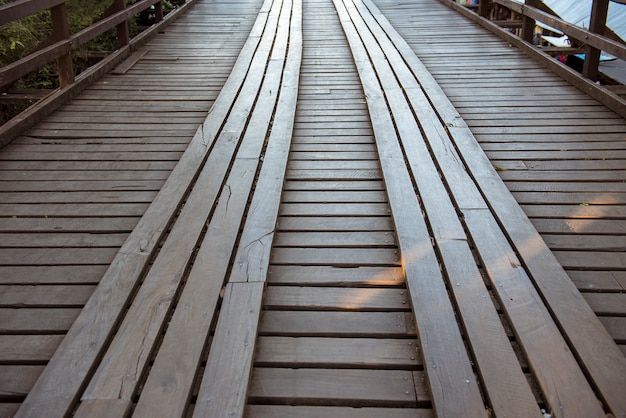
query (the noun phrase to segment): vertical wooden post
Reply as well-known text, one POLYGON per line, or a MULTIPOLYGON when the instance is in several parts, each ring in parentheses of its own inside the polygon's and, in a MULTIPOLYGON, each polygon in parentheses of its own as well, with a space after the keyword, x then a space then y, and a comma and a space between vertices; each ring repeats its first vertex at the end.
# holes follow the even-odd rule
MULTIPOLYGON (((116 28, 117 32, 117 37, 118 49, 128 44, 130 39, 129 34, 129 30, 128 21, 123 21, 125 22, 119 24, 116 28)), ((113 13, 120 11, 126 8, 126 0, 114 0, 112 7, 113 13)))
MULTIPOLYGON (((522 18, 522 37, 526 42, 533 43, 534 33, 536 24, 535 20, 524 15, 522 18)), ((526 0, 526 5, 533 7, 539 7, 539 0, 526 0)))
POLYGON ((488 18, 489 10, 489 6, 490 0, 479 0, 479 6, 478 11, 479 15, 485 18, 488 18))
MULTIPOLYGON (((66 4, 62 3, 50 9, 52 24, 53 36, 54 43, 68 38, 70 34, 67 13, 66 4)), ((57 63, 59 80, 59 84, 61 88, 65 87, 74 82, 74 75, 72 57, 71 52, 68 53, 58 58, 57 63)))
POLYGON ((163 17, 163 6, 162 1, 159 1, 159 2, 155 4, 155 23, 162 21, 163 17))
MULTIPOLYGON (((608 11, 609 0, 594 0, 592 7, 590 21, 590 31, 601 35, 605 35, 606 22, 608 11)), ((588 78, 594 81, 598 81, 598 69, 601 51, 586 44, 585 49, 585 60, 583 66, 583 76, 588 78)))

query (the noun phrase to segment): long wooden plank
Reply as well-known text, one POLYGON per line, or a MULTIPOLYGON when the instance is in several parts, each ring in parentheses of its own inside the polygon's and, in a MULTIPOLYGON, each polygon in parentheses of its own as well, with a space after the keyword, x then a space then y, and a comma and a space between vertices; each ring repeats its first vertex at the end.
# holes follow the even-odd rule
MULTIPOLYGON (((287 39, 293 40, 294 36, 287 35, 291 4, 285 1, 278 23, 279 29, 276 34, 279 41, 275 44, 260 95, 264 100, 254 111, 249 124, 256 129, 248 130, 228 181, 228 198, 221 199, 211 222, 208 233, 199 251, 178 304, 187 308, 175 311, 134 413, 139 415, 150 416, 166 413, 174 416, 183 414, 193 387, 194 379, 215 314, 221 288, 230 264, 230 254, 236 251, 235 244, 241 221, 244 217, 248 201, 248 192, 256 179, 258 188, 265 197, 265 184, 278 183, 278 191, 282 182, 274 174, 276 158, 280 159, 285 143, 280 143, 274 152, 271 148, 266 149, 263 167, 257 179, 253 176, 241 176, 235 168, 238 163, 255 167, 259 159, 263 143, 268 133, 278 89, 284 101, 289 105, 295 95, 293 90, 285 92, 280 86, 287 47, 287 39), (180 341, 185 341, 185 354, 181 356, 180 341), (214 280, 206 281, 206 271, 212 272, 214 280), (176 363, 172 362, 170 358, 180 358, 176 363)), ((233 339, 216 337, 211 352, 219 360, 209 360, 208 373, 214 376, 225 372, 228 379, 236 379, 236 372, 242 369, 223 369, 223 356, 242 354, 233 352, 229 346, 233 339)), ((286 124, 283 129, 275 117, 272 131, 276 130, 276 136, 270 137, 270 141, 283 133, 285 138, 290 138, 290 125, 289 120, 293 121, 293 106, 289 106, 292 115, 289 119, 289 109, 282 109, 285 103, 279 102, 279 110, 283 110, 286 124)), ((231 316, 231 320, 240 320, 238 307, 220 314, 220 322, 231 316)), ((245 396, 237 399, 224 395, 217 395, 232 402, 245 400, 245 396)), ((245 362, 233 361, 226 363, 243 367, 245 362)), ((283 84, 293 84, 293 78, 283 78, 283 84)), ((253 309, 253 300, 245 300, 249 309, 253 309)), ((250 326, 259 322, 249 315, 250 326)), ((254 351, 254 342, 249 342, 247 350, 254 351)), ((248 212, 246 227, 254 216, 248 212)), ((292 53, 298 55, 295 44, 292 53)), ((260 298, 258 294, 258 309, 260 312, 260 298)), ((256 193, 252 203, 253 207, 257 198, 256 193)), ((254 292, 263 293, 261 287, 254 292)), ((297 70, 290 75, 297 76, 297 70)), ((280 196, 272 196, 278 201, 280 196)), ((239 249, 243 245, 240 238, 239 249)), ((241 382, 246 380, 242 375, 241 382)), ((284 173, 285 161, 282 165, 284 173)), ((277 213, 276 205, 274 220, 277 213)))
POLYGON ((296 0, 293 4, 289 34, 289 46, 283 73, 280 96, 278 100, 268 144, 265 152, 264 163, 258 178, 254 194, 234 259, 234 264, 229 278, 230 282, 249 281, 266 281, 268 274, 271 247, 276 231, 283 185, 285 180, 289 152, 295 119, 296 105, 299 92, 299 82, 302 60, 303 41, 302 36, 302 0, 296 0))
POLYGON ((400 266, 400 256, 383 248, 305 248, 287 248, 283 247, 274 249, 271 259, 272 263, 277 264, 318 265, 327 265, 348 267, 355 266, 400 266))
POLYGON ((25 364, 45 364, 53 354, 63 337, 62 335, 3 335, 0 339, 0 361, 4 364, 18 363, 25 364))
POLYGON ((294 287, 272 286, 267 289, 264 304, 269 309, 331 310, 342 311, 360 310, 365 311, 377 311, 410 310, 409 296, 406 291, 399 289, 373 288, 349 288, 315 287, 306 288, 302 287, 294 287))
POLYGON ((259 418, 271 418, 279 416, 286 416, 294 418, 316 418, 324 416, 333 416, 347 418, 377 418, 381 417, 392 418, 426 418, 433 417, 432 410, 428 409, 400 408, 365 408, 309 406, 310 407, 298 406, 272 405, 249 405, 247 411, 249 415, 259 418))
MULTIPOLYGON (((448 180, 457 204, 465 213, 465 222, 469 227, 480 254, 487 254, 496 251, 496 247, 501 248, 506 248, 506 238, 490 235, 489 239, 479 239, 480 232, 485 233, 492 230, 496 231, 500 228, 494 224, 472 224, 477 221, 467 214, 471 211, 462 208, 468 207, 472 208, 481 206, 479 193, 474 193, 474 198, 460 197, 464 193, 471 195, 473 189, 468 177, 464 180, 459 178, 459 174, 455 174, 455 164, 450 164, 444 160, 449 153, 448 149, 438 150, 434 143, 439 144, 443 136, 439 133, 431 138, 427 137, 442 169, 444 177, 448 180), (500 242, 500 244, 492 244, 496 242, 500 242), (492 243, 491 249, 488 243, 492 243)), ((580 372, 573 357, 568 358, 561 356, 563 363, 557 367, 561 374, 569 373, 561 382, 553 386, 549 386, 554 382, 555 371, 549 373, 549 377, 540 376, 542 372, 554 365, 554 361, 550 361, 543 365, 532 366, 537 374, 539 382, 542 386, 548 401, 554 407, 558 406, 568 409, 564 405, 570 404, 570 410, 584 395, 588 399, 582 404, 593 404, 595 397, 586 384, 584 377, 580 372), (560 392, 560 388, 566 384, 573 384, 570 393, 580 391, 568 399, 564 398, 560 392), (551 394, 555 394, 556 398, 550 398, 551 394)), ((518 316, 514 315, 515 309, 513 301, 501 295, 500 300, 518 333, 521 346, 537 347, 538 342, 532 342, 533 337, 543 342, 542 350, 543 356, 540 352, 533 353, 532 349, 525 349, 531 363, 536 362, 541 363, 545 358, 551 344, 553 353, 558 353, 564 344, 560 334, 555 325, 550 323, 548 312, 543 309, 544 318, 536 318, 533 322, 527 312, 518 316), (545 333, 539 338, 536 332, 536 326, 527 325, 528 322, 542 325, 545 329, 545 333), (522 331, 526 327, 533 327, 533 333, 525 335, 522 331)), ((512 400, 504 401, 496 401, 500 393, 506 396, 506 392, 499 392, 502 383, 494 379, 493 386, 487 386, 487 391, 493 399, 495 409, 511 407, 518 411, 522 408, 532 405, 534 398, 526 384, 525 379, 518 367, 519 378, 518 385, 526 388, 527 398, 518 405, 514 405, 512 400)), ((521 304, 527 308, 534 298, 536 307, 531 310, 533 312, 542 311, 543 305, 538 296, 533 294, 534 289, 528 280, 526 287, 518 287, 516 292, 508 293, 517 295, 517 299, 522 299, 521 304), (532 296, 524 296, 529 291, 532 296)), ((484 367, 478 366, 482 373, 490 372, 495 379, 501 376, 501 366, 496 367, 491 371, 490 366, 493 362, 493 356, 485 356, 484 367)), ((506 255, 497 254, 492 257, 497 260, 507 260, 506 255)), ((494 280, 497 276, 501 281, 505 276, 503 272, 499 270, 499 274, 493 274, 494 280)), ((429 213, 437 214, 441 211, 438 205, 434 205, 435 210, 429 213)), ((463 315, 470 323, 475 314, 463 315)), ((495 288, 499 293, 503 283, 499 282, 495 288)), ((475 336, 477 344, 481 341, 480 332, 475 336)), ((459 248, 456 244, 456 250, 450 253, 459 255, 459 248)), ((427 133, 429 128, 422 125, 422 129, 427 133)), ((503 361, 504 367, 510 364, 510 361, 503 361)), ((418 108, 421 116, 427 113, 418 108)), ((487 213, 486 210, 471 212, 482 213, 487 213)), ((471 331, 471 326, 466 323, 467 330, 471 331)), ((414 101, 413 96, 409 92, 409 99, 414 101)), ((485 261, 489 272, 490 262, 485 261)), ((480 329, 481 324, 476 324, 475 329, 480 329)), ((415 164, 416 170, 421 168, 419 164, 415 164)), ((460 309, 463 310, 463 304, 459 301, 460 309)), ((461 285, 458 281, 453 289, 461 285)), ((511 351, 512 360, 516 359, 511 351)), ((442 248, 442 253, 445 259, 445 252, 442 248)), ((422 194, 423 199, 427 199, 423 192, 422 194)), ((451 210, 451 215, 454 216, 454 210, 451 210)), ((400 61, 400 65, 404 65, 404 61, 400 61)), ((516 396, 513 400, 521 400, 516 396)), ((441 228, 445 223, 435 228, 441 228)), ((482 207, 487 209, 483 202, 482 207)), ((407 84, 412 80, 406 80, 407 84)), ((455 276, 461 276, 458 272, 455 276)), ((449 223, 450 216, 447 217, 449 223)))
POLYGON ((415 321, 412 313, 406 312, 320 311, 274 311, 268 310, 263 313, 259 329, 259 335, 287 336, 332 337, 347 337, 394 338, 403 338, 415 336, 415 321))
MULTIPOLYGON (((441 181, 435 165, 428 157, 429 153, 425 145, 419 140, 410 140, 419 129, 406 102, 395 99, 389 101, 414 177, 418 179, 418 188, 426 209, 427 215, 450 281, 450 286, 455 296, 469 340, 494 411, 506 414, 509 408, 525 415, 536 413, 538 408, 501 323, 498 314, 489 297, 480 272, 475 265, 475 261, 455 208, 447 196, 445 185, 441 181), (516 387, 514 396, 510 390, 503 390, 505 384, 516 387)), ((433 129, 428 126, 427 112, 419 112, 423 133, 430 135, 433 129)), ((387 93, 399 88, 394 80, 380 78, 387 93)), ((394 59, 392 50, 387 55, 393 65, 401 65, 394 59)), ((365 37, 369 47, 373 49, 374 38, 365 37)), ((379 73, 391 72, 391 68, 378 68, 379 73)), ((370 30, 376 32, 376 26, 369 20, 370 30)), ((389 45, 381 47, 390 49, 389 45)), ((373 58, 378 59, 374 53, 373 58)))
MULTIPOLYGON (((256 94, 265 92, 260 86, 271 51, 280 9, 278 5, 271 8, 265 33, 253 62, 253 67, 238 99, 234 104, 223 131, 216 140, 215 145, 161 251, 151 267, 104 358, 103 364, 98 369, 82 396, 83 401, 76 414, 89 417, 95 407, 106 407, 106 403, 85 402, 86 400, 123 399, 130 403, 157 338, 182 278, 203 230, 203 226, 209 218, 208 233, 210 237, 212 228, 223 228, 224 236, 220 243, 226 244, 235 239, 248 194, 239 192, 237 181, 241 182, 242 190, 249 190, 254 177, 265 135, 262 131, 244 129, 244 122, 249 118, 261 125, 269 123, 272 106, 259 112, 250 113, 256 94), (221 209, 210 215, 212 205, 206 202, 216 202, 219 193, 221 209), (241 146, 233 163, 230 162, 240 142, 241 146), (136 337, 138 328, 141 330, 141 338, 136 337), (230 180, 223 184, 227 172, 230 180), (221 224, 223 215, 227 221, 221 224), (120 383, 125 391, 120 392, 120 383)), ((222 260, 226 263, 230 256, 225 256, 222 260)), ((219 291, 211 293, 219 295, 219 291)))
MULTIPOLYGON (((404 282, 404 275, 400 267, 392 267, 360 266, 352 268, 324 266, 305 266, 283 265, 273 265, 269 272, 268 281, 275 284, 325 285, 348 285, 346 284, 365 286, 369 285, 373 286, 380 285, 402 285, 404 282)), ((280 236, 284 233, 280 233, 275 240, 277 245, 280 241, 280 236)), ((336 232, 330 232, 323 235, 336 235, 336 232)))
POLYGON ((257 368, 251 382, 250 393, 250 399, 252 403, 259 399, 269 400, 273 403, 315 405, 340 405, 362 407, 373 405, 385 405, 401 407, 416 406, 418 402, 425 402, 429 398, 424 387, 418 392, 413 384, 413 377, 411 371, 366 370, 344 369, 297 369, 257 368))
POLYGON ((83 306, 94 290, 95 285, 4 285, 0 287, 0 306, 7 308, 29 307, 33 308, 42 307, 52 308, 52 307, 75 308, 79 308, 83 306))
POLYGON ((248 383, 254 349, 261 304, 264 286, 264 282, 239 282, 227 284, 224 299, 226 310, 221 312, 214 340, 216 345, 211 350, 200 388, 194 412, 195 417, 226 415, 231 416, 243 416, 243 411, 247 397, 248 383))
POLYGON ((253 52, 259 43, 268 13, 260 13, 248 39, 207 119, 199 129, 171 175, 140 222, 121 249, 102 280, 100 285, 75 322, 19 411, 17 416, 64 415, 71 409, 85 380, 87 374, 99 357, 135 286, 177 210, 190 182, 194 177, 230 108, 230 102, 243 83, 253 58, 253 52), (74 371, 71 375, 66 375, 61 385, 56 377, 68 370, 74 371))
POLYGON ((409 368, 416 369, 421 361, 417 358, 416 343, 402 339, 360 338, 273 337, 260 337, 257 343, 258 348, 255 357, 256 367, 331 368, 337 365, 348 368, 409 368))
POLYGON ((11 401, 15 402, 21 400, 21 398, 27 394, 40 374, 44 367, 40 365, 21 365, 17 366, 13 365, 0 365, 0 382, 4 382, 0 388, 0 398, 7 401, 11 401))
POLYGON ((394 217, 405 272, 419 329, 421 347, 432 398, 437 413, 443 416, 485 416, 485 410, 466 352, 462 350, 451 352, 444 348, 452 346, 462 347, 463 343, 432 244, 424 221, 419 215, 421 211, 417 198, 412 192, 413 186, 403 163, 404 159, 398 145, 394 127, 385 104, 382 91, 363 45, 343 3, 339 1, 334 2, 352 51, 368 101, 368 105, 379 151, 384 176, 387 181, 388 193, 394 217), (454 403, 448 398, 447 393, 455 393, 454 403), (430 315, 434 311, 440 312, 437 316, 430 315))
MULTIPOLYGON (((479 147, 469 130, 430 75, 416 58, 406 43, 396 37, 394 43, 418 77, 430 101, 437 103, 437 111, 442 121, 448 125, 448 129, 465 162, 507 233, 508 237, 514 242, 516 248, 525 260, 534 260, 528 267, 535 283, 548 303, 550 309, 571 342, 571 346, 582 360, 587 373, 592 374, 594 383, 601 387, 602 396, 612 410, 619 414, 625 410, 624 398, 614 388, 624 386, 624 358, 591 311, 523 213, 498 178, 497 174, 479 147), (581 333, 581 326, 586 331, 581 333), (605 353, 598 357, 599 352, 605 353)), ((385 27, 388 34, 393 33, 393 29, 389 25, 385 27)))
POLYGON ((0 309, 0 315, 3 319, 0 325, 0 333, 5 334, 13 333, 26 334, 50 334, 54 333, 59 334, 65 333, 70 327, 81 310, 77 308, 64 308, 60 309, 44 308, 33 309, 29 308, 7 308, 5 309, 0 309))
POLYGON ((350 232, 346 233, 328 232, 293 233, 285 232, 276 235, 275 245, 282 247, 317 247, 321 246, 326 247, 372 247, 391 246, 395 244, 394 236, 387 232, 350 232))

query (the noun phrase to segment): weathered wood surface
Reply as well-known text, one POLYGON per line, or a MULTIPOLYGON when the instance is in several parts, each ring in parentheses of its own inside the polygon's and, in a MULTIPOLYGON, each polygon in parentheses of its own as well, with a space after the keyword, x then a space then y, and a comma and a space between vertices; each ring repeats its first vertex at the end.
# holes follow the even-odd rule
MULTIPOLYGON (((375 1, 417 54, 455 106, 522 207, 553 250, 556 257, 581 291, 601 292, 591 297, 596 301, 606 301, 592 307, 604 322, 605 317, 620 316, 620 308, 610 301, 620 300, 623 306, 623 286, 613 280, 598 280, 622 272, 623 254, 615 244, 625 239, 621 210, 624 158, 621 154, 625 144, 626 121, 597 103, 589 102, 587 97, 546 70, 538 68, 530 59, 519 56, 520 64, 506 69, 495 63, 508 61, 515 52, 505 43, 493 38, 485 31, 434 1, 406 5, 384 0, 375 1), (450 53, 450 47, 466 50, 479 38, 483 39, 480 47, 494 57, 487 61, 475 53, 450 53), (467 69, 460 74, 450 71, 455 67, 467 69), (491 71, 481 70, 489 63, 491 71), (506 102, 501 99, 500 95, 507 95, 506 102)), ((584 348, 589 337, 583 332, 585 320, 572 321, 561 288, 548 303, 552 310, 563 309, 564 322, 571 324, 570 337, 584 348)), ((522 255, 531 253, 527 243, 537 241, 531 234, 523 233, 519 226, 510 227, 504 222, 509 234, 520 242, 522 255)), ((536 269, 534 275, 549 277, 556 274, 561 279, 539 284, 543 292, 551 293, 550 286, 560 280, 567 282, 562 274, 553 269, 548 273, 536 269)), ((597 359, 599 370, 613 363, 589 346, 589 357, 597 359)), ((623 401, 623 379, 613 397, 617 406, 623 401)), ((504 219, 510 217, 513 212, 495 198, 504 219)), ((533 250, 534 256, 546 262, 551 258, 545 250, 541 256, 533 250)), ((614 327, 609 330, 618 343, 622 344, 614 327)), ((622 404, 614 412, 619 415, 624 413, 622 404)), ((456 125, 451 112, 450 123, 456 125)), ((556 265, 553 258, 547 265, 556 265)), ((466 161, 477 161, 468 157, 466 161)))
POLYGON ((402 273, 384 186, 369 179, 381 177, 376 156, 362 151, 373 149, 374 141, 368 119, 362 117, 365 106, 359 81, 332 5, 329 1, 309 1, 304 4, 302 72, 294 132, 272 255, 259 332, 262 337, 258 340, 247 410, 249 416, 268 414, 303 416, 310 414, 349 414, 358 406, 358 413, 388 415, 430 413, 429 397, 425 390, 409 300, 402 273), (342 102, 340 111, 332 110, 338 100, 342 102))
MULTIPOLYGON (((124 289, 128 292, 134 288, 132 275, 141 273, 128 262, 146 262, 169 221, 153 222, 131 246, 127 245, 123 254, 118 252, 159 192, 218 95, 228 76, 256 18, 260 1, 227 2, 212 1, 201 4, 142 49, 140 60, 129 61, 123 72, 104 77, 80 96, 0 152, 0 182, 2 189, 0 292, 11 299, 2 305, 8 315, 2 317, 3 332, 10 341, 20 335, 41 333, 55 336, 44 347, 59 343, 72 324, 117 255, 119 271, 123 284, 100 293, 104 307, 90 310, 91 317, 82 316, 82 325, 69 332, 67 340, 76 343, 58 354, 49 364, 50 373, 60 370, 69 373, 60 381, 55 377, 31 390, 36 378, 28 380, 29 387, 10 401, 20 403, 28 392, 40 399, 21 411, 24 416, 64 415, 63 405, 72 407, 85 375, 99 355, 97 345, 105 342, 110 331, 98 334, 98 325, 105 329, 116 323, 115 303, 125 309, 124 289), (186 45, 201 33, 210 38, 209 43, 186 45), (157 98, 150 91, 167 92, 157 98), (132 278, 126 280, 122 269, 132 278), (114 303, 106 302, 108 296, 114 303)), ((47 363, 55 350, 35 353, 30 360, 25 349, 17 364, 47 363)), ((173 211, 179 204, 169 194, 173 211)), ((186 185, 179 185, 177 193, 184 193, 186 185)))
POLYGON ((243 0, 237 2, 207 1, 94 87, 1 152, 0 251, 0 414, 13 415, 29 392, 17 416, 179 416, 536 416, 543 410, 557 416, 619 416, 623 413, 624 356, 612 339, 624 347, 624 165, 623 120, 432 0, 424 4, 377 0, 385 15, 369 0, 243 0), (560 123, 540 112, 548 106, 562 117, 560 123), (424 28, 430 29, 434 42, 424 42, 424 28), (158 84, 160 72, 167 74, 168 84, 158 84), (543 234, 542 241, 522 210, 543 234), (409 43, 390 26, 387 15, 409 43), (486 47, 467 46, 470 38, 486 47), (468 128, 450 102, 467 118, 468 128))

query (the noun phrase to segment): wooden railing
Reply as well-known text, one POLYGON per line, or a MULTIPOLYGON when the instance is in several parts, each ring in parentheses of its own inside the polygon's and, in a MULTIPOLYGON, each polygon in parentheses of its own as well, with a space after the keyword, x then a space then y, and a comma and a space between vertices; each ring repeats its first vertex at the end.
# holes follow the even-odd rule
MULTIPOLYGON (((540 0, 526 0, 525 4, 512 0, 480 0, 479 4, 473 7, 477 9, 479 14, 484 17, 488 17, 493 4, 503 6, 516 14, 521 18, 521 37, 526 41, 532 44, 536 22, 540 22, 560 31, 574 40, 579 44, 584 45, 586 55, 585 64, 583 68, 583 75, 595 81, 598 79, 598 69, 600 53, 602 51, 619 58, 626 59, 626 45, 622 42, 608 38, 605 34, 609 0, 598 0, 594 0, 591 12, 590 28, 587 30, 567 22, 545 11, 545 7, 540 0)), ((626 0, 610 0, 619 3, 626 4, 626 0)))
POLYGON ((67 13, 66 0, 18 0, 0 7, 0 26, 39 12, 43 10, 50 10, 50 14, 53 31, 51 40, 52 44, 0 69, 0 88, 4 87, 42 66, 56 60, 58 67, 59 85, 64 87, 74 82, 74 74, 71 53, 78 48, 112 28, 117 28, 118 47, 128 46, 129 40, 128 19, 154 5, 156 10, 157 22, 161 20, 163 16, 161 0, 140 0, 126 8, 126 0, 113 0, 112 6, 105 12, 105 18, 74 34, 70 34, 67 13))
POLYGON ((479 0, 478 4, 464 0, 439 0, 443 3, 447 4, 518 47, 579 88, 622 115, 626 116, 626 101, 613 93, 596 85, 599 73, 599 60, 601 52, 626 60, 626 43, 605 27, 609 1, 626 4, 626 0, 593 0, 590 28, 585 29, 567 22, 554 15, 542 0, 526 0, 524 4, 513 0, 479 0), (538 21, 565 34, 585 53, 585 60, 581 75, 548 55, 548 51, 533 45, 534 30, 538 21), (493 10, 501 6, 512 12, 515 17, 513 20, 501 21, 493 10), (512 27, 518 28, 519 37, 508 30, 512 27))
POLYGON ((0 69, 0 91, 7 90, 15 81, 48 64, 56 62, 59 82, 59 88, 38 96, 42 99, 36 104, 0 127, 0 146, 3 146, 28 127, 34 124, 61 104, 77 94, 80 90, 130 55, 133 49, 142 44, 151 34, 174 19, 195 0, 181 0, 178 7, 164 19, 162 0, 139 0, 127 6, 126 0, 112 0, 111 6, 105 11, 102 19, 75 33, 70 34, 66 0, 17 0, 0 6, 0 26, 7 24, 49 9, 52 32, 50 38, 41 42, 42 47, 22 58, 0 69), (72 53, 88 42, 115 28, 118 48, 102 60, 85 70, 78 77, 74 72, 72 53), (131 39, 129 32, 129 20, 137 14, 154 7, 155 23, 150 27, 131 39))

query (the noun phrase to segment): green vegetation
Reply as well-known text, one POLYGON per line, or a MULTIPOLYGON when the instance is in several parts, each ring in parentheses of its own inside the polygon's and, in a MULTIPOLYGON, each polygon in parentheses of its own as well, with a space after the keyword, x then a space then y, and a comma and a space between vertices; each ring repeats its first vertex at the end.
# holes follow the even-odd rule
MULTIPOLYGON (((0 27, 0 66, 4 67, 48 45, 52 30, 50 12, 46 10, 0 27)), ((106 9, 112 4, 112 0, 67 0, 68 23, 72 34, 85 28, 103 17, 106 9)), ((96 62, 102 54, 97 53, 112 51, 117 48, 116 34, 115 30, 111 30, 84 45, 73 53, 74 73, 78 74, 96 62)), ((4 91, 15 89, 53 89, 58 87, 58 77, 55 63, 51 63, 43 67, 19 80, 4 91)), ((4 123, 29 105, 0 104, 0 124, 4 123)), ((135 22, 131 22, 131 34, 138 32, 135 22)), ((14 0, 0 0, 0 5, 6 4, 14 0)), ((173 7, 168 1, 163 4, 167 8, 173 7)))

